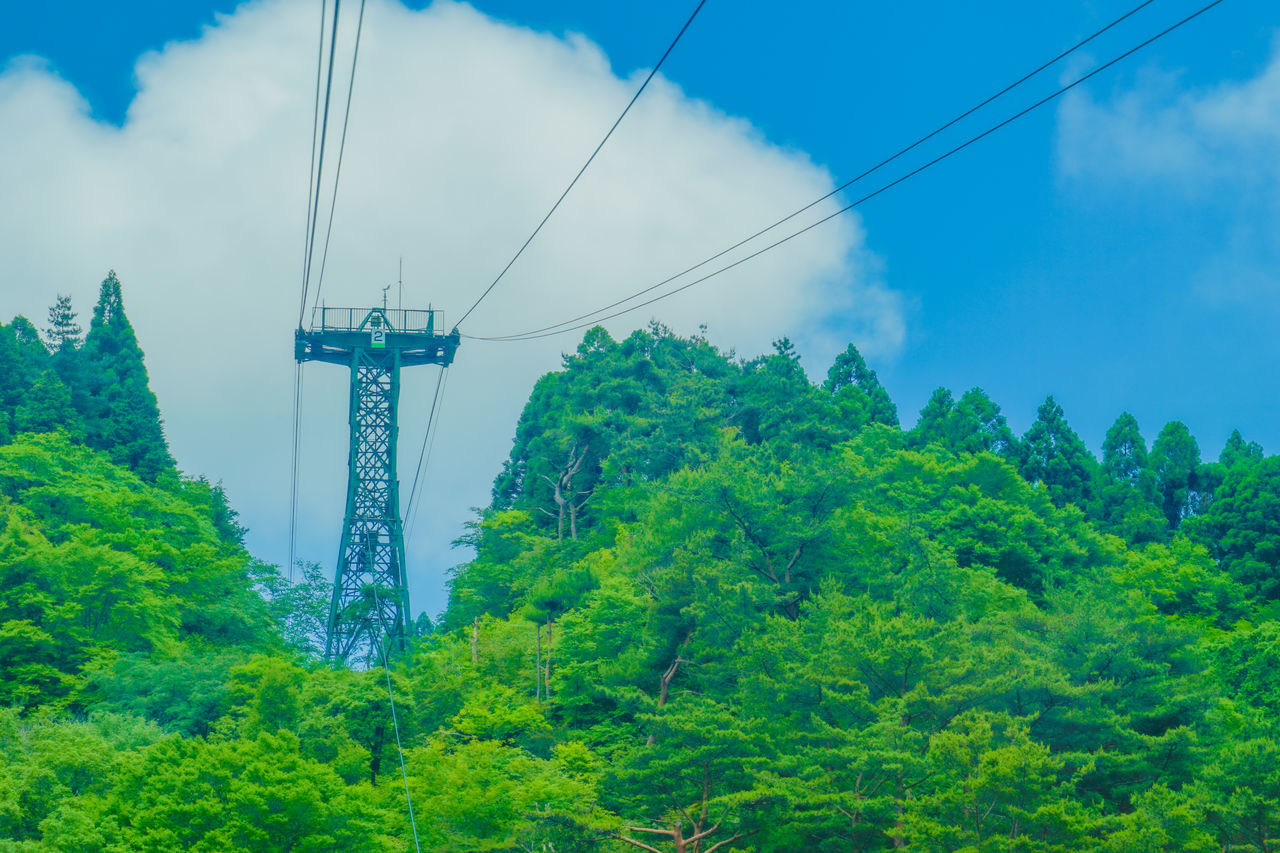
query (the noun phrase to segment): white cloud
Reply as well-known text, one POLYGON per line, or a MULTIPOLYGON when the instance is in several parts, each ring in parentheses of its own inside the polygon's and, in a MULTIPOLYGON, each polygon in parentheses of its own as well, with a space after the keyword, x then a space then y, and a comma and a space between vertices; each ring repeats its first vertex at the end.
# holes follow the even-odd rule
POLYGON ((1280 38, 1270 61, 1255 77, 1202 89, 1187 89, 1178 75, 1149 69, 1140 75, 1134 88, 1106 102, 1097 102, 1079 89, 1065 100, 1059 114, 1058 152, 1061 175, 1069 181, 1087 181, 1090 188, 1105 187, 1150 202, 1151 194, 1174 193, 1194 201, 1202 212, 1222 223, 1219 251, 1191 276, 1199 293, 1211 302, 1273 306, 1280 288, 1280 170, 1280 38))
MULTIPOLYGON (((190 42, 169 44, 137 62, 138 91, 121 128, 94 122, 76 90, 33 59, 12 63, 0 76, 0 251, 6 259, 3 314, 25 313, 40 322, 55 291, 71 292, 86 317, 102 276, 113 266, 124 282, 126 306, 145 350, 173 449, 184 469, 222 479, 251 529, 250 546, 267 560, 286 561, 293 330, 298 304, 317 21, 312 3, 267 0, 246 4, 190 42)), ((447 0, 415 13, 390 0, 369 3, 323 299, 328 305, 373 305, 405 256, 405 306, 433 303, 456 318, 498 271, 584 160, 642 77, 617 78, 599 48, 579 36, 562 38, 494 20, 447 0)), ((659 75, 545 231, 464 328, 471 334, 499 334, 545 325, 663 278, 832 188, 831 177, 802 154, 771 145, 748 122, 723 115, 659 75)), ((669 301, 606 324, 618 335, 656 316, 681 332, 707 321, 714 341, 743 353, 763 351, 776 336, 791 335, 818 371, 850 335, 871 354, 893 354, 905 337, 900 297, 880 284, 857 216, 849 216, 669 301)), ((446 550, 473 505, 484 504, 532 381, 577 342, 570 337, 520 344, 465 343, 453 370, 421 516, 409 548, 415 603, 435 611, 441 604, 441 571, 457 559, 446 550)), ((307 366, 299 556, 332 565, 345 488, 346 373, 336 366, 307 366)), ((425 369, 406 373, 401 443, 407 489, 434 377, 425 369)), ((349 57, 354 18, 345 21, 337 54, 349 57)))

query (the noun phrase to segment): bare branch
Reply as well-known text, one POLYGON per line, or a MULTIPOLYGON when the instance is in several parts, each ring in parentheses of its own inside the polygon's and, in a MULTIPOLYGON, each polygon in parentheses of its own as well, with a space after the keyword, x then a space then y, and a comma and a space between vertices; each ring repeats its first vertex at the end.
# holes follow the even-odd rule
POLYGON ((626 826, 623 831, 636 832, 645 832, 653 834, 657 834, 666 835, 673 838, 676 834, 674 830, 669 829, 651 828, 635 826, 626 826))
POLYGON ((743 838, 756 834, 759 830, 754 830, 750 832, 740 833, 717 843, 707 849, 704 853, 714 853, 714 851, 743 838))
MULTIPOLYGON (((637 840, 630 838, 624 835, 618 834, 618 839, 624 842, 651 853, 662 853, 664 852, 637 840)), ((627 828, 631 830, 635 828, 627 828)))

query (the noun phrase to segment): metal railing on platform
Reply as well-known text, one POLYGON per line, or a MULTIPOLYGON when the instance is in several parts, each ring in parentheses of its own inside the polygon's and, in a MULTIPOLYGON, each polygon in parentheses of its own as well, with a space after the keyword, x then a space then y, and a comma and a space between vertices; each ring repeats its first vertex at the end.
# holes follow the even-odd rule
POLYGON ((312 331, 357 331, 372 325, 385 325, 389 331, 417 333, 443 333, 443 311, 414 309, 366 308, 341 308, 317 307, 313 314, 312 331), (380 315, 377 319, 370 315, 380 315))

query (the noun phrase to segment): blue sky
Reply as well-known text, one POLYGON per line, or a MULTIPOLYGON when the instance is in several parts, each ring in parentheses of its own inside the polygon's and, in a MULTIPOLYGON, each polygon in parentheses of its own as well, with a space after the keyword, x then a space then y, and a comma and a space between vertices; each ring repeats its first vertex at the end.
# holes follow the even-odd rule
MULTIPOLYGON (((1280 358, 1280 59, 1280 6, 1261 0, 1227 1, 1084 87, 860 208, 861 261, 898 300, 905 334, 871 357, 909 424, 934 387, 983 387, 1022 432, 1046 394, 1056 395, 1076 429, 1096 451, 1110 422, 1124 409, 1135 413, 1149 440, 1172 418, 1188 423, 1207 458, 1215 457, 1232 428, 1280 452, 1276 375, 1280 358)), ((750 124, 742 133, 825 170, 837 184, 978 101, 1135 4, 1110 0, 1041 4, 1005 2, 871 4, 710 0, 662 71, 689 98, 750 124)), ((0 30, 0 58, 33 53, 80 92, 95 120, 121 126, 138 85, 133 66, 144 52, 197 38, 236 2, 50 2, 9 7, 0 30)), ((642 3, 480 1, 474 8, 501 21, 558 36, 578 32, 599 46, 615 74, 625 77, 651 65, 693 5, 665 0, 642 3)), ((960 141, 1200 7, 1198 2, 1158 0, 1083 52, 970 120, 938 145, 960 141)), ((769 318, 794 296, 783 263, 770 289, 734 309, 769 318)), ((857 338, 847 314, 836 303, 818 324, 837 338, 857 338)), ((593 146, 606 122, 564 129, 564 147, 593 146)), ((617 141, 644 135, 644 115, 636 112, 620 128, 617 141)), ((775 191, 778 217, 794 207, 794 198, 775 191)), ((679 212, 685 202, 674 193, 657 202, 679 212)), ((504 261, 501 250, 486 260, 495 273, 504 261)), ((681 146, 683 139, 667 137, 650 145, 681 146)), ((214 464, 193 450, 194 464, 214 464)))

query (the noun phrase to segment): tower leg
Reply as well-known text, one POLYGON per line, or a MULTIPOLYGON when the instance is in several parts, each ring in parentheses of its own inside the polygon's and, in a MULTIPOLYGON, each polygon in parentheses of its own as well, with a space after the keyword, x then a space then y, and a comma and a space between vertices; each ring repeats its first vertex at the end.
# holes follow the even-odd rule
POLYGON ((329 617, 326 661, 367 667, 379 664, 382 654, 404 649, 409 631, 409 605, 404 563, 404 547, 398 495, 397 454, 400 351, 357 347, 352 350, 350 402, 350 439, 347 502, 329 617))

